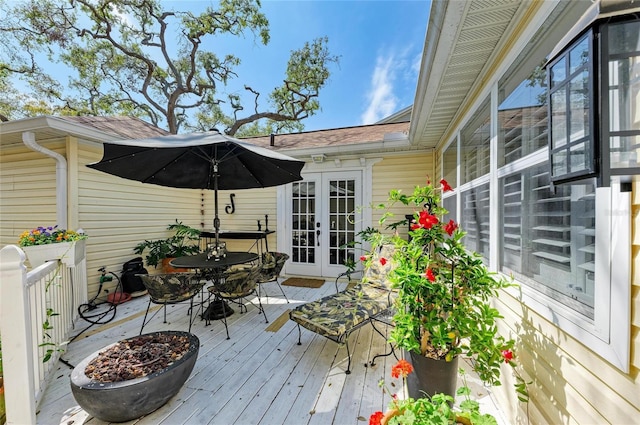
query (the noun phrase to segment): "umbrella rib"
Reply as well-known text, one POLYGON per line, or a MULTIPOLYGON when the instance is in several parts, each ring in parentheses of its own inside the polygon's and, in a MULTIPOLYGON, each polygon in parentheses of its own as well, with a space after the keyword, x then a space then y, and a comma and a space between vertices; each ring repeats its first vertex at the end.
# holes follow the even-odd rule
MULTIPOLYGON (((258 185, 263 187, 264 186, 261 182, 251 170, 247 167, 246 162, 242 156, 238 156, 238 159, 239 161, 243 166, 247 172, 254 180, 258 185)), ((277 167, 280 168, 282 167, 277 167)))
MULTIPOLYGON (((189 151, 185 151, 181 153, 178 156, 173 158, 169 161, 163 164, 158 168, 154 170, 152 174, 151 173, 149 177, 141 181, 144 183, 149 183, 149 181, 153 179, 156 174, 157 173, 168 166, 170 164, 177 161, 185 156, 188 152, 189 151)), ((154 148, 154 150, 160 149, 158 148, 154 148)))

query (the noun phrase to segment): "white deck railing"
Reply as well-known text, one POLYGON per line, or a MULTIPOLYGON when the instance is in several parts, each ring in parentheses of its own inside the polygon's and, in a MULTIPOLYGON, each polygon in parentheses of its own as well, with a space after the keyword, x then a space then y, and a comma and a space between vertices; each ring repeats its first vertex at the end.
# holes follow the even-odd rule
POLYGON ((60 261, 49 261, 28 272, 24 263, 26 258, 24 252, 16 246, 10 245, 0 249, 0 337, 2 344, 2 357, 4 380, 7 424, 36 424, 36 408, 43 394, 51 373, 55 368, 65 343, 69 338, 75 321, 78 317, 78 307, 87 301, 86 259, 84 258, 73 267, 69 267, 60 261), (48 350, 53 350, 50 361, 43 361, 48 350), (48 321, 50 326, 45 330, 43 324, 48 321))

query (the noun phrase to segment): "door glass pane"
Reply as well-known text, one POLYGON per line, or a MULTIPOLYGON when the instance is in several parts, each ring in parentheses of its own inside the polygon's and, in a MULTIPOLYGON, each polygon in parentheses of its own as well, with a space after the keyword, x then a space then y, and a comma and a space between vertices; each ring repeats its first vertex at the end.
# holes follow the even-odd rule
POLYGON ((583 38, 575 47, 571 49, 569 57, 570 57, 570 74, 572 74, 588 63, 589 55, 589 42, 588 38, 583 38))
POLYGON ((577 75, 570 83, 571 120, 570 121, 570 143, 589 135, 589 100, 588 77, 588 73, 585 69, 585 71, 577 75))
POLYGON ((551 95, 552 123, 552 132, 551 145, 553 149, 560 147, 566 144, 566 120, 567 116, 566 107, 566 95, 565 90, 561 89, 551 95))
POLYGON ((291 243, 292 249, 292 261, 296 263, 315 263, 315 203, 316 191, 315 182, 294 182, 292 194, 292 239, 291 243))
POLYGON ((630 136, 626 137, 612 136, 610 139, 610 147, 611 167, 614 168, 639 167, 640 163, 639 159, 640 155, 640 136, 630 136))
POLYGON ((610 164, 612 168, 640 167, 639 155, 640 151, 640 100, 640 23, 633 21, 609 26, 609 62, 608 66, 609 80, 609 132, 610 164))
POLYGON ((355 256, 354 248, 351 244, 355 241, 355 225, 354 221, 355 203, 355 180, 330 180, 329 201, 329 265, 343 265, 347 259, 354 261, 355 256))
POLYGON ((562 58, 551 69, 551 77, 553 82, 550 95, 551 143, 552 180, 557 182, 581 177, 595 172, 594 151, 594 142, 590 131, 591 119, 591 105, 593 80, 589 61, 591 57, 591 34, 587 33, 562 54, 562 58), (559 70, 568 65, 568 73, 561 79, 563 75, 559 70))
POLYGON ((563 58, 557 62, 550 70, 551 81, 551 85, 552 89, 556 85, 562 82, 566 79, 566 58, 563 58))
POLYGON ((609 55, 624 54, 640 51, 640 23, 636 21, 632 21, 611 25, 609 27, 609 44, 608 42, 609 55))

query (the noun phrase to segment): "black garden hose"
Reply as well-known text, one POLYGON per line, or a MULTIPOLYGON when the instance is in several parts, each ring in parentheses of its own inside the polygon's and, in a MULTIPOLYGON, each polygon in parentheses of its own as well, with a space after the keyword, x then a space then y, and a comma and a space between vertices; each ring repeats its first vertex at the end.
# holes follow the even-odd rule
MULTIPOLYGON (((70 342, 76 339, 94 325, 108 323, 115 318, 117 305, 114 303, 109 303, 105 301, 98 303, 95 302, 102 291, 103 282, 101 279, 98 291, 94 297, 87 303, 81 304, 78 308, 78 315, 84 320, 90 323, 90 325, 84 329, 70 340, 70 342), (98 306, 106 303, 111 304, 107 310, 92 314, 87 314, 89 311, 96 310, 98 306)), ((120 279, 114 272, 109 272, 109 274, 113 275, 117 282, 115 292, 122 289, 122 284, 120 279)))

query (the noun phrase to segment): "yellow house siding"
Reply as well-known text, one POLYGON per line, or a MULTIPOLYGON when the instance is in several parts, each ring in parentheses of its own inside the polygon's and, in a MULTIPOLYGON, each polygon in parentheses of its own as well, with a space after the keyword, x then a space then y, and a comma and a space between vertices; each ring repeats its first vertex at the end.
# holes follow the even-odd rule
MULTIPOLYGON (((79 225, 91 236, 87 245, 89 261, 87 267, 90 296, 96 292, 98 287, 99 267, 103 266, 119 275, 125 262, 135 257, 133 250, 136 244, 146 239, 158 239, 170 236, 167 226, 177 220, 200 229, 201 221, 201 190, 169 188, 127 180, 88 168, 87 164, 100 160, 103 151, 100 144, 79 142, 78 147, 78 162, 77 173, 79 225)), ((147 267, 150 273, 160 272, 152 267, 147 267)))
MULTIPOLYGON (((219 214, 221 230, 258 230, 258 220, 260 220, 261 228, 265 231, 265 215, 268 215, 268 229, 276 231, 278 227, 276 197, 277 187, 268 188, 219 191, 219 214), (231 210, 230 194, 235 194, 234 200, 235 210, 232 215, 226 212, 227 205, 231 210)), ((214 203, 214 191, 203 191, 207 204, 205 211, 205 229, 213 231, 214 203)), ((255 241, 243 240, 225 240, 229 250, 249 250, 255 241)), ((270 250, 276 250, 276 233, 269 235, 268 244, 270 250)))
POLYGON ((68 227, 72 229, 79 229, 78 193, 79 183, 79 163, 78 159, 79 151, 79 146, 78 139, 74 137, 67 137, 66 145, 67 173, 67 187, 68 191, 67 208, 68 215, 67 219, 68 227))
MULTIPOLYGON (((638 393, 638 371, 634 367, 627 376, 591 351, 574 338, 562 332, 555 326, 529 309, 509 294, 501 293, 498 306, 504 317, 501 327, 501 332, 514 336, 518 340, 517 351, 517 362, 525 368, 525 379, 534 381, 529 387, 531 399, 528 409, 534 407, 544 419, 530 423, 579 423, 583 424, 600 423, 634 423, 639 413, 640 393, 638 393), (608 403, 599 403, 600 400, 608 400, 608 403)), ((503 398, 502 408, 510 411, 507 417, 516 417, 515 407, 519 405, 515 400, 513 392, 513 381, 509 368, 503 368, 503 386, 497 389, 503 398)), ((520 417, 526 423, 526 405, 520 404, 520 417)))
MULTIPOLYGON (((23 231, 39 226, 51 226, 56 224, 56 183, 55 176, 56 164, 55 160, 22 146, 3 148, 0 157, 0 245, 16 244, 18 237, 23 231)), ((64 155, 64 140, 46 144, 47 148, 64 155)))
MULTIPOLYGON (((434 155, 432 151, 426 152, 415 152, 409 155, 388 156, 374 165, 372 176, 372 204, 375 206, 386 202, 390 191, 394 189, 401 190, 405 193, 412 193, 416 185, 424 185, 429 177, 434 180, 434 155)), ((412 212, 400 207, 390 210, 397 216, 387 222, 394 222, 403 219, 405 214, 409 214, 412 212)), ((383 211, 375 208, 372 212, 372 226, 376 228, 383 211)), ((401 231, 406 233, 406 229, 398 229, 401 231)))

